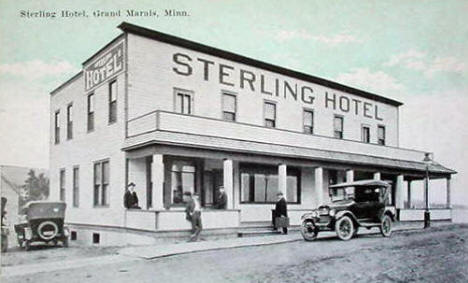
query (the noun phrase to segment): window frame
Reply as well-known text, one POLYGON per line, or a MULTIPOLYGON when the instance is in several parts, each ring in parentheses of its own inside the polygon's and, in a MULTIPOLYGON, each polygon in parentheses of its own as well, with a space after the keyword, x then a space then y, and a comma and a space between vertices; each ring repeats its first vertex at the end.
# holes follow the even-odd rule
POLYGON ((95 128, 95 93, 93 92, 87 95, 87 120, 87 132, 93 132, 95 128), (92 108, 92 111, 89 109, 92 108))
POLYGON ((302 126, 303 133, 308 134, 314 135, 314 119, 315 117, 314 110, 310 108, 303 108, 303 128, 302 126), (307 112, 311 113, 312 117, 311 124, 311 126, 306 125, 305 122, 306 122, 305 117, 305 113, 307 112), (310 131, 306 131, 306 127, 309 127, 310 129, 310 131))
POLYGON ((66 202, 66 170, 65 168, 61 168, 59 171, 59 197, 60 201, 66 202), (62 177, 63 175, 63 179, 62 177))
POLYGON ((333 121, 333 137, 337 139, 344 139, 344 115, 334 114, 333 121), (341 121, 341 132, 336 130, 335 127, 335 121, 336 119, 340 119, 341 121), (338 132, 340 133, 340 137, 336 137, 336 135, 334 135, 338 132))
POLYGON ((73 114, 74 110, 73 108, 73 104, 72 102, 67 105, 67 140, 69 140, 73 139, 73 114))
POLYGON ((197 192, 198 172, 199 168, 196 160, 191 159, 187 158, 175 158, 170 160, 168 164, 169 166, 168 168, 169 178, 171 178, 170 184, 170 206, 172 207, 185 206, 186 202, 184 200, 183 193, 184 195, 183 187, 182 190, 182 197, 181 202, 175 203, 174 200, 174 192, 173 187, 174 185, 172 181, 172 174, 174 173, 178 173, 182 174, 185 171, 174 171, 172 168, 174 164, 175 163, 180 162, 187 163, 189 167, 190 166, 194 166, 194 172, 190 172, 186 171, 185 172, 186 173, 193 173, 193 185, 191 193, 193 194, 197 192))
POLYGON ((377 127, 377 144, 380 145, 385 146, 386 144, 386 129, 385 125, 379 124, 377 127), (381 129, 383 129, 383 139, 380 138, 379 131, 381 129), (380 141, 382 140, 383 142, 380 141))
POLYGON ((117 122, 117 104, 118 96, 117 98, 118 92, 118 88, 117 79, 114 79, 109 82, 108 87, 108 123, 109 125, 117 122), (115 83, 115 100, 112 100, 112 87, 115 83))
POLYGON ((277 117, 278 119, 277 110, 277 101, 265 100, 263 102, 263 123, 264 127, 271 128, 277 128, 277 117), (274 107, 274 116, 273 120, 271 119, 267 119, 266 116, 266 112, 267 104, 273 105, 274 107), (273 126, 269 126, 268 123, 269 121, 273 121, 273 126))
POLYGON ((236 93, 224 90, 221 93, 221 119, 225 121, 234 122, 238 121, 237 120, 237 110, 238 108, 237 95, 236 93), (224 97, 226 96, 230 96, 234 98, 234 112, 226 111, 225 108, 225 103, 224 97), (233 120, 226 119, 225 116, 226 112, 228 114, 232 114, 234 118, 233 119, 233 120))
POLYGON ((54 113, 54 144, 59 144, 60 142, 60 110, 56 110, 54 113))
POLYGON ((79 207, 79 190, 80 178, 79 167, 78 165, 74 165, 72 171, 72 191, 73 198, 72 203, 73 207, 79 207))
POLYGON ((110 179, 110 159, 104 159, 93 162, 93 207, 96 208, 102 207, 106 208, 110 206, 109 198, 110 192, 109 187, 110 179), (108 179, 108 183, 104 184, 104 164, 107 163, 109 172, 107 173, 108 179), (96 184, 96 165, 100 166, 100 171, 99 184, 96 184), (103 188, 106 184, 105 197, 104 199, 103 188), (97 194, 98 198, 96 200, 96 186, 100 186, 97 189, 97 194))
MULTIPOLYGON (((245 163, 241 163, 239 166, 239 196, 240 204, 252 204, 256 205, 261 204, 269 205, 274 204, 278 201, 255 201, 255 196, 253 200, 250 200, 252 196, 252 183, 250 180, 249 189, 249 201, 244 201, 243 198, 242 177, 242 173, 247 173, 252 176, 251 174, 259 173, 267 175, 268 173, 268 176, 275 175, 279 178, 278 170, 277 166, 268 164, 245 163), (246 170, 250 170, 248 173, 246 170)), ((292 166, 287 166, 287 172, 286 176, 295 176, 297 181, 296 186, 296 197, 297 201, 293 202, 287 199, 287 204, 301 204, 301 191, 302 187, 301 180, 301 168, 292 166)), ((255 185, 253 191, 253 195, 255 195, 255 185)), ((278 181, 278 187, 279 185, 279 179, 278 181)), ((277 192, 275 192, 276 197, 277 192)), ((251 177, 248 178, 251 180, 251 177)), ((279 193, 279 187, 278 190, 279 193)))
POLYGON ((174 99, 173 97, 174 112, 177 113, 185 115, 194 115, 195 111, 194 102, 194 91, 189 90, 180 88, 174 88, 174 99), (184 102, 186 97, 190 97, 189 102, 190 103, 189 108, 189 113, 184 113, 184 102), (182 109, 179 112, 178 105, 178 99, 179 93, 182 97, 181 104, 182 109))
POLYGON ((370 143, 371 141, 371 126, 367 124, 361 124, 361 142, 366 143, 370 143), (365 140, 365 135, 364 130, 367 129, 367 140, 365 140))

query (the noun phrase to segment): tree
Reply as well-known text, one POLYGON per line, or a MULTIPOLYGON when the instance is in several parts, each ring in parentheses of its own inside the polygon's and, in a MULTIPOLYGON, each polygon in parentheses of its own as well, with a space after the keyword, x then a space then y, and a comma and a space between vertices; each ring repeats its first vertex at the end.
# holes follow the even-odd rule
POLYGON ((27 193, 27 201, 36 200, 43 200, 48 198, 49 194, 49 179, 41 172, 37 177, 34 170, 30 169, 28 173, 28 177, 25 181, 25 185, 24 188, 27 193))

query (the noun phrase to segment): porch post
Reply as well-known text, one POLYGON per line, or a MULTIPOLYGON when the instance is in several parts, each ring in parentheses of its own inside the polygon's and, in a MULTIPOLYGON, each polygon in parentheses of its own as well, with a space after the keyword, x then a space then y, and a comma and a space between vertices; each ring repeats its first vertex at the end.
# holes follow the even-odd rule
POLYGON ((286 198, 287 186, 287 168, 286 164, 279 164, 278 167, 278 180, 279 192, 281 192, 286 198))
POLYGON ((410 180, 408 180, 407 191, 407 208, 410 209, 412 208, 411 191, 411 187, 412 181, 410 180))
POLYGON ((446 178, 446 206, 447 208, 451 208, 451 176, 450 176, 446 178))
POLYGON ((164 170, 163 155, 159 154, 153 154, 151 169, 152 173, 152 192, 153 206, 155 210, 164 210, 163 194, 164 188, 163 189, 164 183, 164 170))
POLYGON ((350 169, 351 170, 347 170, 346 173, 346 182, 353 182, 354 180, 354 171, 350 169))
POLYGON ((374 180, 381 180, 381 173, 379 172, 375 172, 374 175, 374 180))
POLYGON ((233 209, 234 199, 233 180, 234 182, 233 165, 233 160, 229 159, 224 159, 223 162, 223 184, 227 198, 227 204, 226 208, 229 209, 233 209))
POLYGON ((399 209, 404 208, 403 189, 404 179, 404 175, 398 175, 397 177, 395 193, 395 205, 397 209, 399 209))
POLYGON ((314 185, 315 190, 315 194, 316 202, 317 206, 321 205, 324 203, 323 200, 323 194, 324 196, 323 189, 323 168, 321 167, 317 167, 316 169, 315 167, 315 172, 314 176, 315 180, 314 179, 315 187, 314 185))

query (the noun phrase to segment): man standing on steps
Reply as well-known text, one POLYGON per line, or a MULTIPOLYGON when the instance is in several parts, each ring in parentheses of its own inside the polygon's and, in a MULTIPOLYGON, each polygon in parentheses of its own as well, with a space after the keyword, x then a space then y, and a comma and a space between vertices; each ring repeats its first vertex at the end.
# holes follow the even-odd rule
MULTIPOLYGON (((275 210, 273 212, 273 220, 274 230, 276 231, 278 227, 277 218, 278 218, 282 217, 287 218, 283 220, 287 220, 288 215, 287 214, 287 205, 286 200, 282 193, 281 192, 277 193, 277 195, 278 200, 275 206, 275 210)), ((287 225, 288 224, 282 223, 282 229, 284 234, 288 234, 288 230, 287 225)))
POLYGON ((192 228, 192 233, 189 240, 190 242, 194 241, 198 241, 199 234, 200 234, 202 230, 201 211, 201 205, 197 194, 193 194, 193 196, 191 192, 186 192, 183 194, 189 198, 186 203, 186 210, 185 208, 186 215, 186 219, 191 222, 192 228))

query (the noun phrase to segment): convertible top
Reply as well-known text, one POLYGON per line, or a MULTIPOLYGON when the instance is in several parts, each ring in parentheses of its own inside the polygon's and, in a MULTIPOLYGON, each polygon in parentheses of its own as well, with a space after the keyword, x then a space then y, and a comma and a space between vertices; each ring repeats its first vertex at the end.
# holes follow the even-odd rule
POLYGON ((341 183, 329 186, 329 188, 334 188, 353 187, 359 186, 377 187, 390 187, 390 184, 384 181, 371 179, 369 180, 362 180, 358 181, 341 183))

